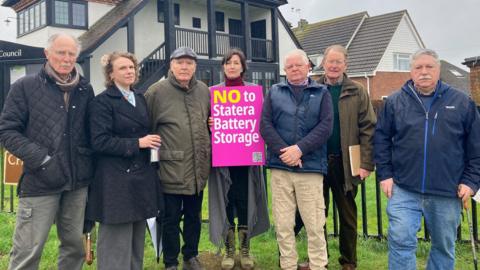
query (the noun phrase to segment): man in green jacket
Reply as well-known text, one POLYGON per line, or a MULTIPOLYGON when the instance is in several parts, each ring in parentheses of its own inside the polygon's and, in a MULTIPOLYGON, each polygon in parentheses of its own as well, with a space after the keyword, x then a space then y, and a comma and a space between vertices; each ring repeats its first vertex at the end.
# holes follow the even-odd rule
POLYGON ((376 117, 367 92, 362 85, 349 79, 345 73, 347 66, 347 50, 339 45, 333 45, 325 49, 322 64, 325 74, 318 79, 320 83, 327 85, 332 98, 334 117, 334 122, 332 134, 327 143, 328 163, 328 171, 324 185, 324 197, 328 206, 328 200, 329 187, 332 191, 333 197, 338 209, 340 224, 340 237, 339 242, 340 256, 339 261, 343 270, 355 269, 357 264, 356 250, 357 234, 357 210, 355 199, 357 192, 357 187, 374 169, 373 156, 373 137, 376 121, 376 117), (360 168, 357 176, 352 176, 350 164, 349 146, 360 145, 360 168))
POLYGON ((185 47, 180 47, 171 54, 170 61, 170 68, 167 78, 152 85, 145 94, 153 131, 160 135, 162 142, 159 152, 160 160, 158 173, 164 193, 165 203, 165 214, 163 222, 163 233, 162 237, 165 269, 173 270, 178 268, 178 257, 180 250, 179 226, 182 214, 184 215, 183 230, 183 269, 204 269, 197 258, 201 227, 201 213, 203 193, 209 175, 211 156, 211 143, 207 122, 210 112, 210 95, 208 87, 202 82, 195 79, 197 55, 192 49, 185 47))

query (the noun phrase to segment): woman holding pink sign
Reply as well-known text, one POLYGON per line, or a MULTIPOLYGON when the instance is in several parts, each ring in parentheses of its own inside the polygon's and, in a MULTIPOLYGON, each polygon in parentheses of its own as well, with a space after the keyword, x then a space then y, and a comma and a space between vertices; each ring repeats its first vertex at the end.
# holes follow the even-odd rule
MULTIPOLYGON (((209 217, 210 225, 209 229, 210 241, 219 247, 224 244, 226 251, 221 263, 222 269, 233 269, 235 264, 235 217, 237 217, 237 226, 239 245, 240 264, 243 269, 250 269, 254 268, 254 262, 249 253, 249 242, 251 238, 268 230, 270 226, 267 205, 267 200, 265 184, 261 166, 232 166, 228 167, 212 167, 209 183, 209 217)), ((214 87, 223 86, 242 86, 255 85, 243 80, 247 68, 245 54, 240 49, 231 49, 222 59, 225 81, 214 87)), ((211 117, 209 123, 213 122, 211 117)))

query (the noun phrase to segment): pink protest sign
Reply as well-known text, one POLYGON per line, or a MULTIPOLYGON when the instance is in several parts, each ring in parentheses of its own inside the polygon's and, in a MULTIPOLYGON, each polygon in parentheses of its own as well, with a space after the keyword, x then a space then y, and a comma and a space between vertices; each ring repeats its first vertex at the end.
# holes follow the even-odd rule
POLYGON ((265 160, 264 147, 264 143, 259 131, 263 99, 262 86, 239 86, 237 87, 211 87, 211 115, 213 119, 212 130, 212 159, 213 167, 235 166, 258 165, 263 165, 265 160))

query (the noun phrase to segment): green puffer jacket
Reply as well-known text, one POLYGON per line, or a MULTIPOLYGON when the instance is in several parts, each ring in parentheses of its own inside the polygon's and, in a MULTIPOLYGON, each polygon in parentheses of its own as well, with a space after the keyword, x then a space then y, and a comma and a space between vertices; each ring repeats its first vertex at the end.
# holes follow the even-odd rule
MULTIPOLYGON (((362 182, 359 177, 353 177, 351 172, 348 146, 359 144, 361 149, 361 160, 360 167, 369 171, 374 171, 373 152, 373 135, 375 130, 376 116, 371 103, 367 92, 361 84, 350 79, 344 74, 340 96, 339 105, 340 137, 343 162, 345 183, 344 190, 346 192, 352 190, 353 185, 357 185, 362 182)), ((325 77, 321 76, 317 82, 324 83, 325 77)))
POLYGON ((202 82, 192 78, 187 89, 181 86, 170 71, 167 78, 150 86, 145 95, 152 125, 153 132, 161 136, 162 142, 160 149, 160 159, 158 172, 164 193, 189 195, 198 194, 205 188, 211 165, 211 141, 207 121, 210 114, 210 93, 208 87, 202 82))

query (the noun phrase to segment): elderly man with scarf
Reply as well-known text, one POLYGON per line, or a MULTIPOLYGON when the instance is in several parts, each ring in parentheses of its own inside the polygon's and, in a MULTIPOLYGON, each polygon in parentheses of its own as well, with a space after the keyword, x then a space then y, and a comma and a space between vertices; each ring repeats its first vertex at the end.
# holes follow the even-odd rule
POLYGON ((75 65, 80 49, 80 44, 75 38, 64 34, 55 34, 50 37, 45 52, 48 61, 37 74, 23 77, 12 85, 0 117, 0 140, 5 148, 24 162, 24 170, 18 186, 19 199, 13 245, 8 269, 38 269, 43 248, 52 225, 55 220, 59 241, 58 269, 81 269, 84 261, 84 252, 82 238, 82 233, 87 192, 87 187, 92 177, 93 171, 88 140, 87 117, 87 106, 94 96, 92 87, 76 70, 75 65))

